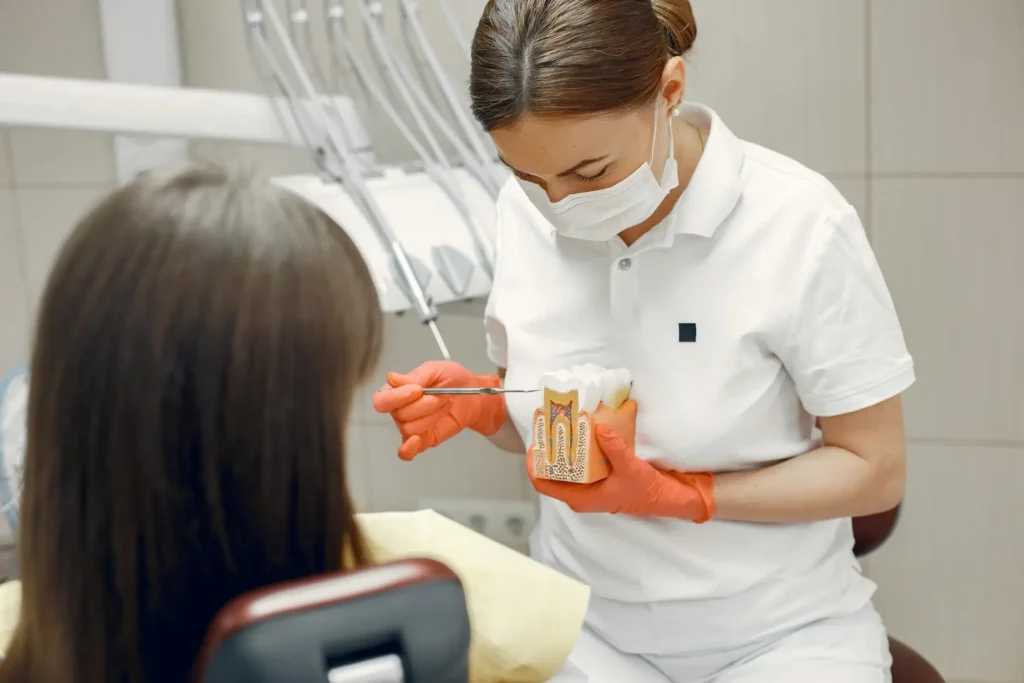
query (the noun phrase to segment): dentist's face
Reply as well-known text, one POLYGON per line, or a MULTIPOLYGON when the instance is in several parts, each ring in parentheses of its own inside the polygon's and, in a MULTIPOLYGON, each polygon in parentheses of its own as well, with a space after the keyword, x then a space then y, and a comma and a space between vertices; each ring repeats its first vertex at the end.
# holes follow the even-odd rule
MULTIPOLYGON (((491 135, 502 161, 519 179, 542 186, 553 203, 570 195, 611 187, 629 176, 643 164, 651 160, 655 109, 653 105, 628 112, 613 112, 596 116, 543 118, 527 114, 513 126, 494 130, 491 135)), ((667 156, 668 135, 657 135, 654 147, 654 174, 660 178, 667 156)), ((659 108, 658 125, 665 127, 670 108, 664 105, 659 108)))
POLYGON ((522 180, 544 187, 550 201, 555 202, 573 194, 608 188, 628 177, 646 162, 651 162, 655 177, 661 177, 668 154, 668 136, 655 133, 654 126, 664 131, 673 108, 683 100, 686 83, 686 67, 682 57, 674 57, 665 64, 660 94, 647 105, 626 110, 614 109, 597 115, 581 116, 537 116, 528 113, 511 126, 490 131, 501 160, 522 180))

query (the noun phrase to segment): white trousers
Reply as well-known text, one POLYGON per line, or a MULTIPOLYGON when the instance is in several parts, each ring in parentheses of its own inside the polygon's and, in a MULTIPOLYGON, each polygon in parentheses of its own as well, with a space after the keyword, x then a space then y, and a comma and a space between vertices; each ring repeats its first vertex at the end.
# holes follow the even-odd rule
POLYGON ((854 614, 821 620, 769 640, 722 651, 681 656, 647 655, 621 652, 588 628, 582 631, 572 652, 562 671, 551 679, 552 683, 721 683, 891 683, 891 661, 885 628, 871 604, 854 614))

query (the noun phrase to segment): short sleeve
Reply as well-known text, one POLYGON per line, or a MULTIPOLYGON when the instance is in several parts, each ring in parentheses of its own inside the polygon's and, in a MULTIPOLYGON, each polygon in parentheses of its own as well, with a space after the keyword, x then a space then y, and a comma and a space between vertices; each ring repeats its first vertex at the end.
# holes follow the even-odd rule
POLYGON ((777 352, 794 381, 800 399, 807 411, 816 416, 827 417, 858 411, 900 394, 912 385, 915 379, 913 361, 908 351, 893 302, 860 220, 851 207, 827 221, 813 237, 802 287, 786 340, 777 352))

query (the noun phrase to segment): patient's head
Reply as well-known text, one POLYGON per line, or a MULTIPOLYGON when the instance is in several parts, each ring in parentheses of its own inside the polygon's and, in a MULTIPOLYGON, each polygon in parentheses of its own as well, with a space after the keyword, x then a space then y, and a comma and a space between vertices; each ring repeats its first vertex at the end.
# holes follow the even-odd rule
POLYGON ((184 683, 209 620, 233 596, 264 585, 339 569, 344 550, 356 565, 368 560, 354 521, 345 468, 346 424, 355 391, 376 365, 381 338, 381 314, 371 275, 352 241, 325 214, 290 193, 206 166, 147 173, 112 194, 78 224, 60 253, 42 299, 33 351, 26 465, 19 546, 24 595, 22 622, 6 667, 9 681, 18 669, 38 680, 184 683))

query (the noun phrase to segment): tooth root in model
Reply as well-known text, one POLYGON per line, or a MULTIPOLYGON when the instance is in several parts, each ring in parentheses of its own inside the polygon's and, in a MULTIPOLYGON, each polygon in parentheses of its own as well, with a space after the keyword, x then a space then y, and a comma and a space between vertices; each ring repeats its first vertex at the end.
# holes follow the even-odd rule
POLYGON ((615 423, 615 410, 628 399, 631 385, 631 373, 625 369, 606 369, 588 363, 544 375, 538 381, 544 388, 543 405, 533 413, 533 471, 536 478, 575 483, 591 483, 607 477, 610 471, 607 460, 593 437, 593 419, 596 415, 604 422, 615 423))

